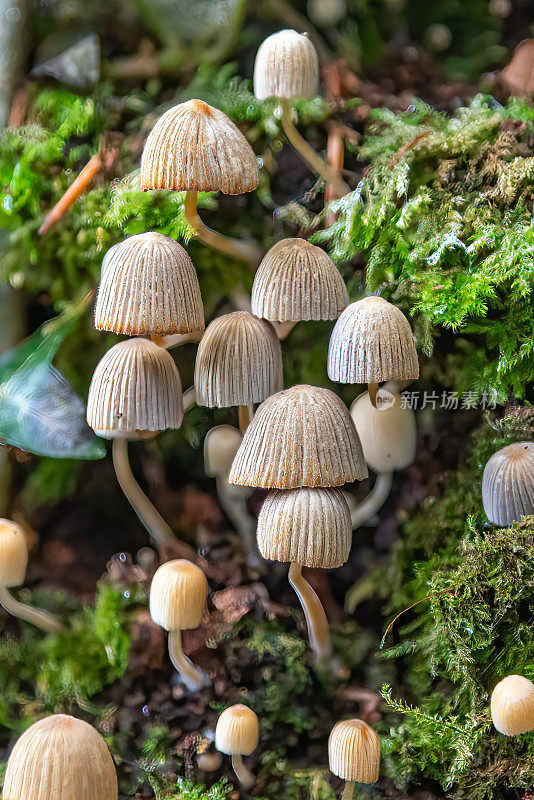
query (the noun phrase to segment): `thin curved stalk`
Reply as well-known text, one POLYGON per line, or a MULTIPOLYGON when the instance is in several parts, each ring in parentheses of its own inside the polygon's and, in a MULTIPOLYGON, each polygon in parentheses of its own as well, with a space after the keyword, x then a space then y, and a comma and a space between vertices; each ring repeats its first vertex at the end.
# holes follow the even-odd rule
POLYGON ((349 188, 334 169, 322 159, 302 137, 293 123, 291 105, 287 99, 283 99, 281 121, 282 127, 289 141, 294 148, 310 166, 314 172, 323 177, 327 184, 331 185, 339 197, 342 197, 349 192, 349 188))
POLYGON ((354 530, 361 526, 381 508, 389 495, 392 487, 392 472, 386 472, 384 473, 378 473, 372 490, 362 502, 356 507, 352 513, 352 528, 354 530))
POLYGON ((243 406, 238 406, 238 412, 239 428, 244 435, 254 416, 254 404, 250 404, 243 406))
POLYGON ((256 520, 249 514, 247 506, 247 497, 252 491, 246 487, 236 486, 228 483, 228 474, 216 476, 216 484, 219 501, 226 515, 230 519, 239 535, 247 554, 247 562, 250 567, 257 567, 260 563, 256 541, 256 520))
POLYGON ((7 587, 3 586, 0 589, 0 603, 5 610, 10 614, 32 624, 46 632, 57 632, 62 630, 62 624, 55 616, 46 612, 23 603, 14 598, 7 587))
POLYGON ((255 775, 245 766, 241 755, 232 755, 231 758, 232 767, 241 785, 248 790, 254 786, 256 779, 255 775))
POLYGON ((351 781, 346 781, 344 789, 340 800, 353 800, 355 788, 355 782, 351 781))
POLYGON ((305 615, 308 631, 310 646, 318 662, 327 658, 331 655, 331 643, 329 627, 323 607, 317 595, 311 586, 302 575, 302 566, 292 562, 289 568, 288 579, 298 597, 305 615))
POLYGON ((196 404, 196 390, 194 385, 193 385, 183 393, 183 408, 184 414, 191 408, 196 404))
POLYGON ((251 266, 255 268, 261 259, 261 253, 256 244, 229 238, 222 235, 212 230, 203 223, 198 214, 197 205, 197 192, 189 190, 185 194, 184 209, 185 219, 190 226, 194 229, 200 240, 210 247, 238 259, 247 261, 251 266))
POLYGON ((196 691, 201 689, 209 684, 209 680, 203 671, 196 667, 190 659, 183 652, 181 636, 181 630, 169 632, 168 639, 168 650, 170 659, 174 667, 181 677, 187 688, 191 691, 196 691))

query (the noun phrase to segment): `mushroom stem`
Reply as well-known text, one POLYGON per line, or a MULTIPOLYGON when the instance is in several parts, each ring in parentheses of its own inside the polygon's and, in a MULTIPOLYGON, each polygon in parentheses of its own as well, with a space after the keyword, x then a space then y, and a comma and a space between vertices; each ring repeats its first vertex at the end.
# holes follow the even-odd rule
POLYGON ((254 416, 254 404, 248 404, 250 405, 238 406, 238 410, 239 428, 244 435, 254 416))
POLYGON ((174 667, 181 677, 187 688, 191 691, 196 691, 205 687, 209 682, 204 672, 194 665, 192 661, 184 654, 182 646, 181 630, 169 631, 168 640, 168 650, 170 659, 174 667))
POLYGON ((281 121, 282 127, 289 141, 294 148, 311 167, 313 171, 323 177, 327 184, 331 185, 339 197, 342 197, 348 193, 349 189, 345 182, 341 179, 336 170, 332 169, 313 149, 301 136, 293 123, 291 105, 287 99, 282 99, 282 110, 281 121))
POLYGON ((291 563, 289 568, 288 579, 298 597, 305 615, 308 631, 310 647, 314 652, 317 662, 327 658, 331 655, 331 643, 329 627, 324 610, 316 593, 307 581, 303 578, 301 564, 291 563))
POLYGON ((32 624, 46 632, 57 632, 62 630, 62 625, 56 617, 42 610, 34 608, 15 599, 6 586, 0 586, 0 603, 5 610, 12 615, 32 624))
POLYGON ((287 321, 283 322, 276 323, 275 329, 278 337, 281 341, 287 338, 290 333, 297 324, 297 321, 287 321))
POLYGON ((242 755, 232 754, 231 759, 232 767, 241 785, 247 790, 253 787, 256 781, 256 777, 245 765, 243 761, 242 755))
POLYGON ((392 472, 386 472, 382 473, 378 473, 372 490, 362 502, 356 507, 352 513, 352 527, 353 531, 362 525, 375 513, 381 508, 389 495, 392 485, 392 472))
POLYGON ((340 800, 353 800, 355 788, 355 781, 346 781, 344 789, 340 800))
POLYGON ((200 240, 210 247, 221 252, 238 259, 247 261, 254 268, 257 266, 261 258, 261 254, 256 244, 229 238, 222 235, 214 231, 205 225, 201 220, 198 214, 197 205, 197 191, 187 190, 184 203, 184 212, 187 223, 194 229, 200 240))
POLYGON ((218 497, 224 511, 235 527, 245 548, 249 566, 257 567, 259 563, 256 541, 256 523, 254 519, 249 513, 247 507, 247 495, 250 490, 245 487, 229 484, 227 474, 217 476, 216 481, 218 497))
POLYGON ((377 408, 376 401, 377 395, 379 388, 378 383, 369 383, 368 386, 369 398, 372 405, 375 409, 377 408))
POLYGON ((194 385, 193 385, 183 393, 183 408, 184 414, 191 408, 196 404, 196 390, 194 385))

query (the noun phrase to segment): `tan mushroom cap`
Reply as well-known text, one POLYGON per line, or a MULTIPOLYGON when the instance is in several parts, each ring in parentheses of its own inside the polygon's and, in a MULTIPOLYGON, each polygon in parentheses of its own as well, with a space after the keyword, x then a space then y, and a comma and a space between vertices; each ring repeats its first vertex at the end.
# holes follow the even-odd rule
POLYGON ((138 438, 138 432, 161 431, 170 428, 179 428, 183 419, 182 391, 179 373, 172 357, 165 349, 146 339, 135 338, 120 342, 106 353, 96 367, 90 386, 87 405, 87 421, 99 436, 106 438, 138 438))
POLYGON ((212 407, 228 407, 261 402, 283 386, 281 346, 275 330, 271 323, 244 311, 236 311, 217 318, 208 326, 197 351, 194 379, 197 405, 212 407))
POLYGON ((485 513, 490 521, 499 525, 506 526, 520 520, 522 516, 534 514, 534 442, 522 442, 509 445, 494 453, 488 461, 485 467, 482 480, 482 496, 485 513))
POLYGON ((201 294, 196 272, 192 262, 184 248, 173 240, 156 232, 147 232, 127 238, 110 249, 103 264, 101 279, 95 310, 95 328, 128 335, 181 334, 204 330, 204 318, 201 294))
POLYGON ((16 523, 3 517, 0 521, 0 586, 7 587, 14 587, 22 585, 25 579, 28 559, 28 549, 26 537, 21 527, 16 523))
POLYGON ((493 690, 491 698, 491 714, 493 723, 496 729, 507 736, 513 736, 534 730, 534 684, 527 678, 517 675, 509 675, 500 681, 493 690))
POLYGON ((206 191, 219 191, 231 195, 252 191, 258 186, 259 172, 256 157, 246 138, 232 121, 221 111, 200 100, 193 99, 173 107, 158 120, 147 139, 142 156, 141 167, 141 185, 144 190, 156 189, 206 191))
POLYGON ((250 755, 257 747, 259 740, 259 719, 253 710, 242 704, 236 704, 225 709, 220 715, 217 722, 215 736, 215 746, 219 751, 228 755, 250 755))
POLYGON ((514 51, 511 61, 504 67, 500 73, 512 95, 530 98, 534 93, 534 39, 530 38, 524 40, 518 44, 514 51))
POLYGON ((149 608, 153 621, 168 631, 184 630, 198 627, 200 623, 207 596, 208 587, 206 578, 201 569, 191 562, 183 559, 178 559, 163 563, 157 570, 152 580, 150 591, 149 608))
POLYGON ((319 70, 318 57, 314 46, 307 35, 298 33, 294 30, 286 29, 271 35, 261 44, 256 56, 254 68, 254 94, 259 99, 266 99, 270 97, 285 98, 313 98, 318 92, 319 70))
POLYGON ((286 491, 276 490, 269 493, 260 510, 257 527, 257 540, 261 555, 268 560, 295 563, 308 567, 330 569, 337 568, 348 560, 352 539, 352 527, 350 510, 342 493, 336 489, 314 488, 300 488, 286 491))
POLYGON ((102 736, 88 723, 67 715, 59 714, 42 719, 29 727, 16 742, 8 761, 2 795, 3 800, 99 800, 118 800, 117 776, 113 760, 102 736))
POLYGON ((380 754, 380 745, 378 737, 373 729, 360 719, 352 719, 337 723, 332 730, 328 741, 329 762, 331 772, 344 780, 363 783, 373 783, 377 781, 379 776, 380 754))
POLYGON ((419 377, 419 367, 414 338, 409 322, 401 311, 381 297, 371 296, 351 304, 345 309, 334 327, 330 341, 328 357, 328 375, 331 380, 343 383, 377 383, 389 380, 411 380, 419 377))
POLYGON ((320 248, 300 238, 289 238, 280 241, 270 248, 260 264, 255 276, 252 292, 252 312, 258 316, 276 322, 311 320, 335 320, 350 301, 343 279, 331 258, 320 248))
POLYGON ((377 395, 377 407, 372 406, 368 391, 359 396, 351 406, 350 411, 360 437, 365 458, 370 468, 378 473, 390 472, 403 469, 412 463, 415 456, 417 441, 417 431, 414 411, 407 406, 403 407, 400 395, 390 393, 380 389, 377 395))
POLYGON ((260 406, 246 432, 231 469, 229 483, 267 488, 291 489, 301 487, 322 487, 337 486, 367 477, 368 473, 356 428, 345 405, 337 395, 327 389, 306 385, 297 385, 273 395, 260 406))
POLYGON ((233 460, 242 441, 243 435, 241 431, 229 425, 219 425, 210 429, 206 435, 204 442, 204 466, 206 474, 211 477, 216 477, 226 475, 229 473, 233 460))

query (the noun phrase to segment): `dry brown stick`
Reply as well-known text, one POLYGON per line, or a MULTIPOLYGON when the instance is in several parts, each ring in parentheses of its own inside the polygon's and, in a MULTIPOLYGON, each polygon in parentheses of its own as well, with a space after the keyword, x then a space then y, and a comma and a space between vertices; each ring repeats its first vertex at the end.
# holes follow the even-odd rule
MULTIPOLYGON (((341 127, 334 122, 330 121, 327 126, 328 135, 327 142, 327 160, 332 169, 336 171, 340 176, 344 163, 344 150, 345 140, 341 131, 341 127)), ((325 204, 339 197, 335 187, 329 182, 326 187, 324 196, 325 204)), ((329 211, 326 216, 326 226, 328 227, 334 222, 334 214, 329 211)))
POLYGON ((391 169, 409 150, 413 149, 418 143, 429 135, 429 131, 425 131, 411 139, 411 140, 399 148, 392 157, 388 165, 391 169))

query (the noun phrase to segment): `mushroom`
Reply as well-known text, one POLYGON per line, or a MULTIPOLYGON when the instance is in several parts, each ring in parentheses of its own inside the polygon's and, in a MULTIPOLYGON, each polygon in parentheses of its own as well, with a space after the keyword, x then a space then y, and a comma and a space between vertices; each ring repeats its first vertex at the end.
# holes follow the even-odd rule
POLYGON ((508 675, 495 686, 491 696, 491 715, 494 726, 500 732, 508 736, 513 736, 534 730, 534 685, 528 678, 518 675, 508 675))
POLYGON ((87 422, 100 437, 113 439, 113 461, 118 480, 124 493, 158 548, 176 544, 176 539, 172 531, 138 485, 132 473, 128 457, 128 440, 137 440, 149 438, 168 428, 179 428, 183 419, 182 393, 180 377, 172 356, 163 348, 145 338, 133 338, 121 342, 111 348, 103 357, 95 369, 90 386, 87 407, 87 422))
POLYGON ((147 139, 142 156, 141 167, 141 182, 143 190, 157 190, 186 191, 184 208, 186 220, 205 244, 231 256, 248 261, 255 266, 260 260, 256 245, 224 237, 202 224, 197 211, 197 191, 220 191, 226 194, 235 195, 255 190, 259 181, 258 163, 253 151, 246 139, 233 122, 221 111, 198 99, 192 99, 169 109, 156 123, 147 139))
POLYGON ((520 520, 522 516, 534 514, 534 442, 521 442, 506 446, 492 455, 485 466, 482 481, 482 498, 485 513, 490 521, 501 526, 508 526, 520 520))
POLYGON ((25 580, 28 557, 28 548, 25 534, 21 527, 16 523, 10 520, 1 518, 0 523, 0 603, 7 612, 38 627, 47 632, 54 632, 62 629, 61 623, 53 615, 20 602, 14 598, 9 590, 14 587, 21 586, 25 580))
POLYGON ((260 100, 276 97, 281 103, 280 119, 283 129, 291 144, 316 173, 321 176, 334 187, 336 193, 341 197, 347 193, 348 188, 334 169, 320 157, 300 135, 293 122, 291 101, 298 98, 309 98, 317 95, 319 75, 318 57, 314 46, 306 33, 301 34, 294 30, 286 29, 271 35, 261 44, 256 56, 254 68, 254 94, 260 100))
POLYGON ((375 783, 379 776, 380 752, 380 745, 378 737, 373 729, 363 721, 356 718, 338 722, 331 731, 328 744, 329 762, 331 772, 346 782, 341 800, 352 800, 356 782, 370 784, 375 783))
POLYGON ((302 567, 333 569, 343 565, 349 556, 352 536, 352 528, 349 508, 343 495, 338 489, 314 488, 301 488, 287 491, 275 490, 270 492, 260 510, 257 529, 258 546, 261 554, 265 559, 290 563, 288 578, 298 597, 305 615, 311 647, 318 661, 329 657, 331 653, 331 643, 328 623, 322 606, 314 590, 302 576, 302 567))
POLYGON ((368 391, 359 396, 351 406, 350 411, 361 440, 364 456, 368 465, 377 475, 372 491, 352 512, 352 525, 354 529, 360 526, 382 507, 391 490, 393 471, 403 469, 410 465, 415 457, 417 438, 415 415, 411 408, 402 406, 400 395, 380 389, 376 396, 377 406, 372 405, 368 391))
POLYGON ((255 775, 244 765, 242 757, 250 755, 257 747, 259 740, 259 719, 253 710, 242 704, 236 704, 225 709, 220 715, 217 722, 215 736, 215 746, 221 752, 231 756, 232 767, 241 785, 246 789, 250 789, 256 781, 255 775))
POLYGON ((509 63, 501 70, 500 74, 508 90, 512 95, 531 99, 534 93, 534 39, 530 38, 524 40, 518 44, 509 63))
POLYGON ((409 381, 419 377, 419 368, 414 338, 409 322, 399 309, 379 296, 370 296, 349 305, 342 313, 333 329, 329 345, 328 360, 328 375, 331 380, 343 383, 368 383, 370 401, 376 408, 376 396, 379 383, 383 381, 409 381))
POLYGON ((149 607, 152 620, 169 632, 168 641, 169 658, 189 690, 194 691, 202 688, 208 684, 207 676, 185 655, 182 648, 181 631, 198 627, 206 601, 208 588, 206 577, 200 568, 188 560, 178 559, 163 563, 157 570, 152 580, 150 591, 149 607))
POLYGON ((90 724, 71 716, 58 714, 42 719, 30 726, 17 741, 8 760, 2 793, 3 800, 60 800, 64 798, 79 800, 118 800, 117 776, 114 763, 104 739, 90 724))

